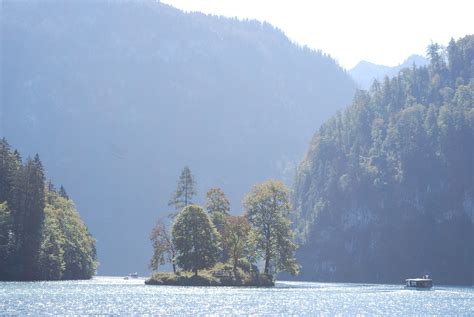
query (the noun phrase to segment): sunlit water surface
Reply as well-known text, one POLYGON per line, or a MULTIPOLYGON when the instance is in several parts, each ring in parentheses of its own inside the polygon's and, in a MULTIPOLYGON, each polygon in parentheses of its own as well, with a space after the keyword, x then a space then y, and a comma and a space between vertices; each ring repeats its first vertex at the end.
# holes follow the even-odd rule
POLYGON ((97 277, 88 281, 34 282, 0 282, 0 315, 89 314, 125 315, 136 314, 169 315, 222 314, 283 315, 343 314, 394 315, 474 315, 474 287, 452 287, 436 286, 430 291, 405 290, 401 285, 343 284, 297 282, 278 282, 275 288, 194 287, 146 286, 143 279, 129 280, 113 277, 97 277))

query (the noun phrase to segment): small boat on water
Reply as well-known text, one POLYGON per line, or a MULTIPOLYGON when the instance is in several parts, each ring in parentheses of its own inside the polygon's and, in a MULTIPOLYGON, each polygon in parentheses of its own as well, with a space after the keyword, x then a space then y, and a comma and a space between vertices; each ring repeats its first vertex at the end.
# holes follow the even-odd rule
POLYGON ((138 277, 138 273, 136 272, 132 273, 128 274, 130 275, 124 277, 125 280, 127 280, 131 278, 132 279, 137 279, 138 277))
POLYGON ((427 275, 425 275, 421 278, 406 279, 405 281, 407 283, 405 284, 405 288, 414 289, 431 289, 433 285, 432 279, 427 275))

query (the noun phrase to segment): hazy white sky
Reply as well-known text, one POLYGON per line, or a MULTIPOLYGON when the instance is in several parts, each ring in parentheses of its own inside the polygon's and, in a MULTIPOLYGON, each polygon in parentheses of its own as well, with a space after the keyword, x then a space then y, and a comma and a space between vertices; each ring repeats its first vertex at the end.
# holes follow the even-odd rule
POLYGON ((296 0, 163 0, 161 1, 186 11, 199 11, 211 14, 266 21, 279 28, 293 41, 328 53, 344 67, 350 69, 361 60, 392 66, 399 64, 410 55, 414 53, 424 55, 426 47, 431 41, 446 45, 451 37, 457 38, 474 33, 474 0, 468 0, 347 0, 328 0, 324 1, 296 0))

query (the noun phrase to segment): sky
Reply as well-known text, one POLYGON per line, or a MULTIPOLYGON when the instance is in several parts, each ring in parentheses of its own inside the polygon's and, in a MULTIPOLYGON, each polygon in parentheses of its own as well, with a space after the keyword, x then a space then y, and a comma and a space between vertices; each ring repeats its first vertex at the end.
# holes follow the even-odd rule
POLYGON ((315 49, 319 49, 333 57, 346 69, 350 69, 362 60, 389 66, 396 66, 413 54, 425 55, 426 48, 432 41, 446 46, 451 37, 457 39, 465 35, 474 33, 474 1, 470 0, 395 0, 305 0, 160 0, 163 2, 185 11, 198 11, 208 14, 236 17, 240 19, 254 19, 268 22, 282 30, 293 42, 315 49))

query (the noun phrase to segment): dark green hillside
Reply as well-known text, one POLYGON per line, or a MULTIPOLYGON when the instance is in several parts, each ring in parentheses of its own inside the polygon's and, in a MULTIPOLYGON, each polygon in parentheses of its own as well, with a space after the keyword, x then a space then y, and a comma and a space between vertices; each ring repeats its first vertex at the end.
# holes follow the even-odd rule
POLYGON ((430 272, 436 283, 473 284, 474 278, 474 36, 470 35, 457 41, 451 41, 445 52, 437 45, 430 45, 428 52, 431 62, 427 67, 406 69, 394 78, 374 83, 369 91, 359 91, 350 107, 324 124, 314 136, 307 154, 299 169, 294 199, 299 215, 295 221, 303 243, 298 256, 302 267, 301 278, 330 281, 385 282, 402 283, 405 278, 430 272))
POLYGON ((5 139, 0 139, 0 146, 0 281, 9 280, 29 280, 89 279, 94 274, 97 266, 95 245, 95 241, 91 236, 75 208, 73 201, 69 199, 63 185, 57 191, 51 181, 45 182, 44 170, 38 155, 32 159, 28 159, 23 163, 19 153, 11 149, 9 145, 5 139))
POLYGON ((137 271, 144 275, 150 251, 147 235, 157 215, 168 215, 169 184, 174 183, 182 166, 189 165, 199 180, 197 203, 201 203, 209 187, 222 187, 228 195, 232 206, 238 207, 246 191, 252 184, 271 178, 292 178, 295 167, 314 131, 322 122, 352 99, 355 85, 349 77, 329 56, 293 44, 281 31, 266 23, 243 21, 194 13, 188 14, 153 0, 135 1, 8 1, 1 3, 1 118, 0 135, 6 137, 24 153, 39 153, 53 178, 62 180, 72 192, 85 220, 97 240, 101 263, 100 274, 124 274, 137 271))

